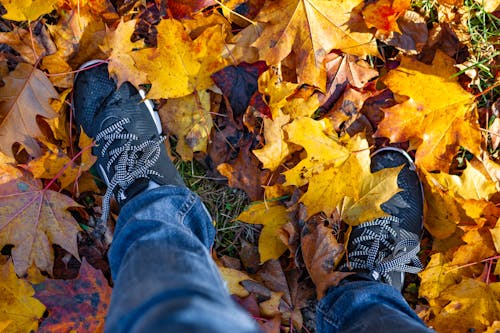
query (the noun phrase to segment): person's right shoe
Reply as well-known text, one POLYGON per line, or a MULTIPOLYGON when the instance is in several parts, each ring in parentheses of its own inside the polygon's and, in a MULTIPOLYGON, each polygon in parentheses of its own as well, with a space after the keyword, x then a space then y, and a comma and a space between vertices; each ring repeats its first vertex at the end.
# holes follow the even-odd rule
POLYGON ((161 129, 160 119, 154 110, 150 101, 144 99, 140 92, 127 81, 118 88, 113 79, 109 77, 107 63, 100 61, 93 61, 83 65, 75 78, 73 96, 73 103, 76 126, 81 126, 87 135, 95 140, 96 145, 93 149, 93 154, 97 156, 96 164, 98 172, 108 187, 103 200, 103 211, 101 220, 106 220, 109 212, 109 201, 113 195, 121 206, 142 191, 163 185, 185 186, 182 179, 168 156, 165 146, 163 142, 165 138, 160 135, 161 129))
POLYGON ((401 191, 395 195, 388 201, 380 206, 389 215, 366 222, 352 228, 348 241, 346 251, 346 257, 338 270, 346 272, 350 271, 359 273, 369 278, 387 283, 399 290, 404 286, 404 272, 417 273, 423 268, 417 256, 420 249, 420 236, 423 225, 423 189, 413 162, 406 152, 400 149, 388 147, 379 150, 372 156, 371 171, 375 172, 385 168, 390 168, 404 165, 398 176, 397 182, 401 191))

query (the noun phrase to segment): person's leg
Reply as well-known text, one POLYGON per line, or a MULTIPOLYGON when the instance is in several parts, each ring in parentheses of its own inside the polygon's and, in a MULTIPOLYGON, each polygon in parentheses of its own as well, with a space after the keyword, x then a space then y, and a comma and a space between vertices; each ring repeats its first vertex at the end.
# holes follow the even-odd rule
POLYGON ((338 270, 356 273, 346 277, 336 286, 331 286, 326 295, 320 300, 317 310, 317 332, 385 332, 432 332, 418 317, 400 294, 404 283, 404 273, 417 273, 422 267, 417 255, 420 250, 420 235, 423 225, 423 190, 411 158, 402 149, 386 148, 377 152, 372 158, 371 171, 375 172, 385 168, 391 168, 403 165, 397 180, 400 191, 380 207, 389 215, 352 227, 346 248, 346 257, 338 270))
POLYGON ((229 296, 222 280, 208 250, 212 243, 215 232, 209 215, 197 196, 184 187, 163 186, 138 195, 123 207, 115 231, 115 235, 109 255, 111 269, 115 284, 106 324, 106 332, 258 332, 255 322, 236 305, 229 296))
POLYGON ((107 66, 101 62, 85 65, 75 79, 73 98, 75 121, 97 143, 92 152, 98 157, 95 166, 108 187, 103 198, 103 211, 99 226, 103 227, 107 221, 111 196, 115 198, 122 209, 115 230, 114 240, 109 253, 111 272, 115 283, 104 331, 112 333, 135 332, 258 332, 257 325, 230 298, 209 252, 215 233, 211 219, 199 198, 185 187, 183 182, 169 158, 161 134, 161 126, 157 114, 130 83, 124 83, 118 88, 113 80, 109 78, 107 66))
POLYGON ((398 290, 387 284, 376 281, 356 281, 342 282, 339 286, 330 288, 327 294, 319 302, 317 310, 317 333, 333 333, 337 332, 350 333, 370 332, 375 333, 406 332, 410 333, 425 332, 433 332, 422 321, 409 306, 398 290))

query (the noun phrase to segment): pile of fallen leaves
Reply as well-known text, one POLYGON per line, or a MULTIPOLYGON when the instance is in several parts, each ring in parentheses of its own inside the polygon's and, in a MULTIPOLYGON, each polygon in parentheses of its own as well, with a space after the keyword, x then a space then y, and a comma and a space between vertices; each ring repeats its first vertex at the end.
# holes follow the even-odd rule
MULTIPOLYGON (((111 76, 120 84, 129 81, 147 91, 147 97, 154 100, 173 151, 184 161, 196 160, 206 168, 208 175, 226 176, 230 186, 243 189, 254 203, 237 218, 245 223, 261 225, 258 245, 240 240, 236 257, 214 255, 234 297, 269 332, 311 330, 309 309, 316 290, 318 298, 344 275, 333 271, 343 255, 349 227, 385 215, 379 206, 399 191, 396 180, 400 167, 370 173, 370 154, 378 148, 391 145, 405 149, 413 156, 425 190, 425 232, 420 256, 426 267, 404 292, 425 322, 440 332, 492 332, 500 328, 500 266, 496 266, 500 251, 500 122, 497 84, 480 93, 476 73, 467 62, 470 37, 467 33, 467 14, 460 1, 440 0, 436 3, 437 18, 432 23, 406 0, 332 0, 220 0, 175 1, 105 0, 1 0, 0 50, 0 332, 26 332, 37 329, 49 332, 93 332, 102 330, 111 291, 109 269, 106 258, 109 239, 96 237, 93 231, 99 218, 103 187, 92 171, 91 140, 72 124, 71 91, 75 74, 84 62, 94 59, 107 59, 111 76), (490 104, 478 109, 477 97, 486 96, 490 104)), ((488 12, 496 11, 499 1, 486 2, 488 12)), ((112 230, 116 214, 111 217, 108 227, 112 230)), ((487 65, 496 68, 495 57, 487 65)))

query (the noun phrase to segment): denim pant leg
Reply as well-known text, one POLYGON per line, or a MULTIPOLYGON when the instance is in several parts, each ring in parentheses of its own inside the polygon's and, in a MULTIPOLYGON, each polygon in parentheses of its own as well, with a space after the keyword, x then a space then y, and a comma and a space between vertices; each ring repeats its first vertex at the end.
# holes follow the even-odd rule
POLYGON ((232 301, 226 290, 225 285, 210 255, 209 249, 213 242, 215 232, 210 216, 198 197, 186 188, 170 186, 163 186, 140 194, 125 205, 122 209, 116 226, 114 239, 108 255, 115 285, 104 331, 111 333, 131 332, 259 332, 254 321, 232 301))
POLYGON ((319 302, 317 310, 317 333, 329 332, 357 333, 364 332, 376 333, 425 332, 435 332, 428 328, 409 306, 402 296, 400 292, 391 286, 377 281, 347 281, 336 287, 330 288, 326 296, 319 302))

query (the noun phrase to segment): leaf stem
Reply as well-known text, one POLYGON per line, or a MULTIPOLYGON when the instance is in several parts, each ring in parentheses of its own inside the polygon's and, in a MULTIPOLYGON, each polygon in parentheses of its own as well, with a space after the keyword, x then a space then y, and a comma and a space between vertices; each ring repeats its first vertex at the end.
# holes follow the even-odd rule
POLYGON ((224 9, 230 12, 236 16, 239 17, 244 20, 255 26, 257 23, 236 12, 225 5, 218 0, 213 0, 218 4, 224 9))
POLYGON ((86 151, 95 145, 93 141, 91 144, 85 147, 81 150, 67 163, 61 169, 43 189, 42 191, 44 191, 48 189, 64 172, 74 161, 86 151))

